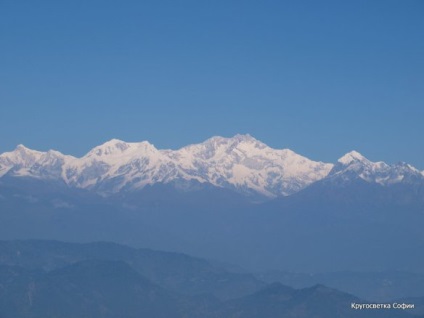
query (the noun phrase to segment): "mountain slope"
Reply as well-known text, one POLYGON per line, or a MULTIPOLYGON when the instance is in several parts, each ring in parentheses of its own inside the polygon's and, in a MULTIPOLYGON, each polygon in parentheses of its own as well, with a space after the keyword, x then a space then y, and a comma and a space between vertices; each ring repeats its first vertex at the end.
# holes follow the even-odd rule
POLYGON ((357 317, 366 318, 370 317, 375 318, 379 317, 384 318, 396 318, 411 317, 410 314, 401 310, 356 310, 351 308, 351 303, 368 303, 351 295, 320 285, 298 290, 287 287, 278 283, 272 283, 262 290, 240 299, 229 301, 222 306, 217 317, 236 317, 251 318, 264 317, 275 318, 279 317, 296 318, 307 318, 312 317, 316 318, 339 317, 353 318, 357 317))
POLYGON ((405 163, 390 165, 383 162, 373 163, 354 150, 339 159, 335 165, 310 160, 288 149, 273 149, 249 135, 237 135, 231 138, 213 137, 200 144, 190 145, 177 150, 159 150, 147 141, 132 143, 114 139, 94 148, 81 158, 64 155, 56 151, 41 152, 32 150, 20 145, 14 151, 0 154, 0 177, 25 177, 62 182, 73 188, 81 188, 105 195, 137 191, 149 185, 162 184, 173 184, 188 191, 203 184, 232 190, 254 198, 270 198, 291 195, 321 180, 325 180, 341 186, 346 183, 359 179, 384 186, 396 185, 400 183, 423 187, 424 181, 424 173, 405 163))
POLYGON ((88 317, 139 317, 143 316, 150 317, 183 317, 179 312, 178 298, 152 283, 140 275, 127 264, 123 262, 113 261, 86 260, 45 273, 20 272, 10 278, 7 285, 0 292, 0 315, 6 317, 88 317))
POLYGON ((0 264, 20 267, 30 270, 52 271, 79 262, 98 260, 99 261, 118 261, 127 263, 140 274, 163 288, 179 294, 188 295, 209 294, 221 299, 228 299, 243 296, 262 288, 264 284, 249 274, 232 273, 218 266, 213 265, 204 260, 179 253, 164 252, 145 249, 136 249, 117 244, 105 242, 82 244, 37 240, 27 240, 23 241, 0 241, 0 264))
POLYGON ((333 168, 329 173, 326 179, 332 182, 338 182, 339 184, 343 184, 343 182, 352 181, 352 179, 361 179, 369 183, 375 183, 384 186, 388 186, 401 183, 412 185, 422 184, 424 177, 422 172, 407 163, 400 162, 395 164, 389 165, 383 162, 372 162, 356 151, 352 151, 341 157, 333 168))
POLYGON ((333 165, 312 161, 287 149, 277 150, 269 147, 248 135, 237 135, 232 138, 214 137, 200 144, 187 146, 177 150, 159 150, 146 141, 138 143, 129 143, 114 139, 94 148, 81 158, 66 156, 54 151, 45 153, 31 150, 20 145, 12 152, 0 155, 0 176, 26 177, 61 180, 71 187, 88 189, 107 195, 123 191, 132 191, 141 189, 148 185, 174 182, 186 184, 190 189, 190 182, 209 184, 218 187, 231 189, 246 195, 272 197, 291 194, 326 176, 333 165))
POLYGON ((342 157, 334 164, 312 161, 288 149, 273 149, 249 135, 237 135, 231 138, 213 137, 202 143, 187 146, 177 150, 159 150, 147 141, 132 143, 114 139, 94 148, 81 158, 64 155, 56 151, 41 152, 29 149, 20 144, 14 151, 0 154, 0 181, 4 176, 18 178, 26 177, 63 183, 72 188, 86 189, 105 196, 138 191, 149 185, 162 184, 171 184, 186 191, 205 185, 232 190, 252 198, 271 198, 292 195, 319 181, 331 182, 339 186, 356 180, 360 180, 385 186, 404 184, 422 188, 424 184, 424 173, 405 163, 390 165, 383 162, 372 162, 354 150, 342 157))
POLYGON ((226 299, 219 299, 210 294, 217 284, 226 284, 238 275, 210 265, 207 261, 185 255, 148 250, 138 250, 120 245, 108 243, 75 244, 52 241, 0 241, 0 317, 32 318, 51 317, 78 318, 89 317, 137 317, 234 318, 291 317, 295 318, 312 317, 318 318, 331 317, 386 317, 407 318, 415 311, 389 310, 352 310, 352 303, 369 303, 352 295, 320 285, 302 289, 296 289, 276 283, 268 285, 263 284, 250 291, 242 281, 233 281, 240 289, 238 298, 226 299), (199 285, 206 283, 212 286, 209 290, 195 289, 188 292, 184 285, 199 285), (186 284, 177 283, 182 277, 186 284))

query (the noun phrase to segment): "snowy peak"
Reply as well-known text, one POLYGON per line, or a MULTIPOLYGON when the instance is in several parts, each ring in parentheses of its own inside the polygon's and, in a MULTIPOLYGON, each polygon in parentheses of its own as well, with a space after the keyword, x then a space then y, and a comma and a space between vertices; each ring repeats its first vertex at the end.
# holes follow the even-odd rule
POLYGON ((17 145, 14 151, 17 152, 32 152, 34 151, 28 148, 22 144, 18 144, 20 145, 17 145))
POLYGON ((128 143, 117 139, 113 139, 99 146, 95 147, 91 150, 83 157, 79 159, 74 163, 79 166, 92 164, 94 162, 102 162, 108 165, 115 165, 127 162, 133 159, 147 156, 152 157, 156 157, 160 156, 159 152, 153 145, 146 141, 135 143, 128 143))
POLYGON ((30 149, 21 144, 18 145, 14 151, 4 153, 0 155, 0 177, 8 173, 15 176, 23 176, 37 178, 45 178, 49 179, 52 177, 60 177, 61 168, 64 164, 66 160, 71 160, 75 157, 70 156, 66 156, 57 151, 51 150, 46 152, 42 152, 30 149))
POLYGON ((229 142, 251 142, 249 143, 255 142, 259 142, 258 140, 253 137, 249 134, 236 134, 236 135, 232 137, 228 137, 216 136, 210 138, 203 142, 203 143, 216 142, 214 141, 229 142))
POLYGON ((208 145, 212 144, 217 145, 233 145, 247 144, 249 145, 262 147, 267 146, 250 135, 248 134, 238 134, 232 137, 226 137, 216 136, 209 139, 198 145, 208 145))
MULTIPOLYGON (((81 158, 76 158, 52 152, 42 153, 29 164, 26 174, 34 177, 55 178, 62 180, 70 186, 89 189, 105 194, 115 193, 123 190, 130 191, 140 189, 149 184, 176 182, 190 183, 194 181, 234 190, 249 195, 258 195, 272 197, 291 194, 326 176, 334 165, 312 161, 287 149, 273 149, 249 135, 239 135, 228 138, 222 137, 213 137, 202 143, 190 145, 177 150, 157 150, 150 142, 128 143, 114 138, 94 148, 81 158)), ((5 174, 12 164, 5 168, 0 166, 1 173, 5 174)))
POLYGON ((339 157, 338 162, 344 165, 348 165, 355 162, 369 162, 369 160, 363 156, 363 155, 356 151, 351 151, 340 158, 339 157))
POLYGON ((239 134, 238 134, 231 138, 227 138, 227 139, 230 144, 239 146, 242 145, 245 147, 250 147, 262 149, 268 146, 248 134, 243 135, 239 134))
POLYGON ((1 155, 0 156, 0 162, 10 165, 18 165, 22 167, 29 166, 39 159, 43 154, 43 152, 32 150, 28 148, 21 144, 16 147, 15 151, 7 152, 1 155))
POLYGON ((16 177, 24 176, 48 180, 53 180, 66 183, 70 187, 83 188, 105 195, 126 191, 135 191, 157 183, 169 183, 186 185, 202 183, 233 190, 246 195, 255 197, 259 196, 272 197, 291 195, 318 181, 341 183, 351 182, 358 179, 386 186, 398 183, 419 184, 424 182, 424 174, 406 163, 391 165, 381 162, 372 162, 356 151, 351 151, 340 158, 336 164, 313 161, 296 153, 289 149, 274 149, 247 134, 243 135, 239 134, 229 138, 217 136, 198 144, 192 144, 177 150, 159 150, 147 141, 137 142, 129 142, 113 139, 94 148, 81 158, 64 155, 57 151, 39 152, 19 145, 14 151, 0 154, 0 178, 6 174, 16 177))
POLYGON ((209 183, 221 187, 229 187, 246 194, 257 193, 269 197, 292 194, 314 182, 325 177, 332 168, 332 164, 311 161, 287 149, 273 149, 249 135, 237 135, 231 138, 217 137, 211 138, 200 144, 188 146, 168 154, 172 159, 177 161, 182 170, 191 175, 199 175, 200 171, 202 179, 209 183))
POLYGON ((401 183, 409 183, 407 184, 424 182, 423 174, 417 169, 406 163, 399 163, 391 165, 384 162, 372 162, 356 151, 353 151, 348 153, 339 159, 337 163, 329 174, 328 179, 339 184, 344 183, 345 184, 357 179, 363 180, 369 183, 376 183, 385 186, 401 183))
MULTIPOLYGON (((128 183, 131 183, 134 179, 139 178, 144 180, 149 178, 147 171, 153 166, 161 160, 162 155, 153 145, 146 141, 135 143, 128 143, 117 139, 113 139, 105 143, 92 149, 84 156, 68 162, 63 166, 63 178, 69 185, 82 188, 106 188, 101 184, 114 182, 112 193, 118 191, 128 183), (119 178, 120 182, 115 181, 119 178), (140 175, 144 175, 143 179, 140 175)), ((111 192, 107 190, 103 192, 111 192)))
POLYGON ((113 139, 108 141, 101 145, 96 147, 89 151, 85 157, 95 156, 96 157, 119 156, 129 151, 137 149, 140 150, 144 150, 148 152, 154 152, 158 150, 152 145, 149 142, 145 141, 137 143, 128 143, 117 139, 113 139))
POLYGON ((190 145, 182 148, 179 152, 187 152, 191 153, 197 157, 206 160, 210 159, 230 155, 231 153, 244 152, 248 152, 252 153, 256 149, 263 149, 267 147, 267 146, 249 135, 242 135, 238 134, 233 137, 229 138, 222 137, 218 136, 213 137, 199 144, 190 145))
POLYGON ((111 155, 124 152, 125 150, 129 148, 129 146, 127 143, 117 139, 113 139, 109 141, 108 141, 103 144, 92 149, 92 150, 88 153, 99 157, 111 155))
POLYGON ((34 164, 41 158, 44 153, 30 149, 21 144, 19 144, 14 151, 4 153, 0 155, 0 177, 6 173, 11 170, 17 171, 17 170, 31 167, 34 164))
POLYGON ((421 173, 418 169, 409 164, 405 162, 399 162, 394 165, 398 169, 404 171, 410 171, 416 173, 421 173))

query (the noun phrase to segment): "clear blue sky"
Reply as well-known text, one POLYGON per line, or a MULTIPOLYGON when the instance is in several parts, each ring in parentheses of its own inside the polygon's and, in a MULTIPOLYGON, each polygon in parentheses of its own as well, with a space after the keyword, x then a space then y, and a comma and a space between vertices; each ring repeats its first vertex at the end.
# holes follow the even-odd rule
POLYGON ((199 142, 214 135, 231 136, 237 133, 248 133, 275 148, 288 148, 316 160, 334 161, 348 151, 356 149, 372 160, 406 161, 424 170, 424 0, 288 1, 222 1, 218 0, 168 1, 30 1, 0 0, 0 152, 10 150, 20 143, 39 150, 56 149, 67 154, 82 155, 91 148, 112 138, 134 141, 148 140, 160 148, 177 148, 186 144, 199 142))

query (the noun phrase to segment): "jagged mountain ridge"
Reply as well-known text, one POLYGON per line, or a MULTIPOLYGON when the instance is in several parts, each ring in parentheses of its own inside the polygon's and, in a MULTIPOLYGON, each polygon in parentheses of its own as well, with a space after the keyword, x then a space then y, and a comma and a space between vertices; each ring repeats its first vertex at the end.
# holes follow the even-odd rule
POLYGON ((331 180, 337 180, 343 182, 349 181, 353 178, 359 178, 367 182, 379 184, 383 186, 387 186, 399 183, 413 184, 418 182, 422 182, 424 173, 412 166, 404 162, 400 162, 390 165, 384 162, 372 162, 356 151, 353 151, 340 158, 328 175, 326 179, 331 180))
POLYGON ((423 183, 424 173, 405 163, 390 165, 383 162, 373 163, 355 151, 346 154, 335 164, 312 161, 288 149, 274 149, 248 135, 237 135, 231 138, 213 137, 202 143, 187 146, 177 150, 159 150, 147 141, 132 143, 114 139, 94 148, 81 158, 61 154, 57 151, 39 152, 20 145, 13 151, 0 154, 0 176, 24 177, 60 181, 71 187, 87 189, 106 195, 126 191, 134 191, 159 183, 165 184, 173 182, 209 184, 217 187, 230 189, 248 195, 259 195, 270 198, 291 195, 320 180, 326 179, 330 182, 341 183, 357 178, 384 186, 405 182, 423 183))
MULTIPOLYGON (((351 309, 351 303, 369 303, 348 293, 319 284, 305 288, 297 289, 275 282, 268 284, 254 278, 251 274, 234 272, 203 259, 199 259, 185 254, 164 252, 147 249, 137 249, 122 245, 104 242, 79 244, 56 241, 24 240, 26 241, 0 241, 0 317, 41 317, 45 318, 54 317, 186 317, 224 318, 245 317, 255 318, 262 317, 386 317, 414 317, 415 310, 356 311, 351 309)), ((399 301, 399 303, 414 303, 416 299, 399 301)))

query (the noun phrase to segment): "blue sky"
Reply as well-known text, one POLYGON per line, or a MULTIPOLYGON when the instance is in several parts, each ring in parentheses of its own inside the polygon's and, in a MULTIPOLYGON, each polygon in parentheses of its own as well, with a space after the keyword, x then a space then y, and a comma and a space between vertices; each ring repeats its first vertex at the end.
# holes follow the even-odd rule
POLYGON ((112 138, 134 141, 148 140, 159 148, 177 148, 187 144, 200 142, 214 135, 231 136, 237 133, 248 133, 274 148, 288 148, 316 160, 334 161, 348 151, 356 149, 372 160, 406 161, 424 170, 424 2, 420 0, 396 1, 384 0, 376 1, 202 1, 17 1, 1 0, 0 9, 0 152, 10 150, 20 143, 39 150, 56 149, 66 154, 82 155, 91 148, 112 138))

